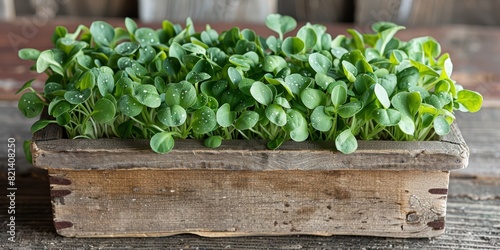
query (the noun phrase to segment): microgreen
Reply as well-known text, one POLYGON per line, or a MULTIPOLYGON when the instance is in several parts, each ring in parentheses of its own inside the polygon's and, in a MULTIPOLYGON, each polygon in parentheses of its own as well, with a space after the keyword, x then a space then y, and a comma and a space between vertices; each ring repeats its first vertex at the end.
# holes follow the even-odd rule
POLYGON ((448 133, 455 118, 454 111, 478 112, 482 104, 482 94, 464 89, 451 78, 453 67, 449 54, 441 54, 441 47, 435 39, 428 37, 419 37, 406 41, 397 40, 396 33, 405 27, 383 21, 372 26, 373 33, 363 34, 353 29, 347 30, 348 36, 327 34, 325 26, 309 23, 297 29, 297 33, 289 35, 298 25, 292 17, 272 14, 264 22, 277 36, 261 37, 252 30, 235 27, 219 33, 207 25, 204 31, 196 31, 191 19, 187 18, 185 27, 164 20, 160 29, 140 27, 130 18, 125 19, 124 28, 116 27, 102 21, 96 21, 88 27, 81 25, 73 34, 63 27, 57 27, 52 38, 54 48, 42 51, 28 48, 19 51, 19 58, 35 62, 31 69, 48 75, 43 91, 39 92, 32 87, 33 80, 28 81, 18 92, 23 92, 18 106, 24 116, 30 118, 39 116, 45 108, 51 118, 35 122, 31 128, 34 133, 53 123, 64 127, 69 138, 121 138, 149 139, 152 150, 159 153, 166 153, 172 150, 176 139, 202 139, 206 147, 219 147, 224 139, 264 139, 271 150, 277 148, 286 141, 323 140, 334 142, 336 149, 344 153, 353 153, 357 147, 357 140, 429 140, 448 133))

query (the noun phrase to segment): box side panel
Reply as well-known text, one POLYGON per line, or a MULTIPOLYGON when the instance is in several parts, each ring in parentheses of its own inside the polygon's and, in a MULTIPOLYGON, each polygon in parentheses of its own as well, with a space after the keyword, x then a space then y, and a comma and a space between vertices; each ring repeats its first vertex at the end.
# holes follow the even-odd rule
POLYGON ((365 235, 399 237, 431 237, 443 233, 449 172, 435 171, 367 171, 345 170, 323 171, 235 171, 213 170, 104 170, 82 171, 49 170, 55 226, 60 235, 74 237, 126 237, 163 236, 185 233, 192 233, 205 236, 285 235, 296 234, 331 235, 365 235))

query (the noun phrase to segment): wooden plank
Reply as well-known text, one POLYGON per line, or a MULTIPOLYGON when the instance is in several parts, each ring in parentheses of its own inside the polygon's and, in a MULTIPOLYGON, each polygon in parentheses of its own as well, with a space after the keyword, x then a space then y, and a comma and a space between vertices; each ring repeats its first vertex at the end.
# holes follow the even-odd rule
POLYGON ((468 149, 457 127, 453 126, 452 132, 438 141, 414 142, 374 141, 358 141, 358 151, 348 155, 335 151, 333 142, 318 142, 308 141, 299 143, 290 141, 283 144, 279 150, 271 150, 267 149, 264 141, 234 140, 225 141, 221 147, 214 149, 204 147, 201 141, 191 140, 177 140, 175 148, 170 153, 162 155, 155 153, 150 149, 148 140, 126 140, 110 139, 88 140, 74 140, 62 139, 58 140, 36 141, 32 143, 32 153, 35 166, 46 169, 133 169, 142 167, 164 169, 215 169, 238 170, 334 170, 338 169, 377 170, 440 170, 445 171, 464 168, 468 163, 468 149))
POLYGON ((408 171, 292 171, 288 170, 266 171, 180 170, 110 170, 70 171, 49 169, 55 226, 59 234, 72 237, 140 237, 163 236, 188 233, 211 237, 306 234, 327 236, 332 235, 365 235, 399 237, 431 237, 443 233, 446 213, 446 198, 448 183, 448 172, 408 171))
MULTIPOLYGON (((49 184, 45 171, 33 170, 30 174, 17 176, 16 182, 18 189, 16 199, 17 237, 15 243, 10 243, 6 240, 0 241, 0 249, 41 249, 45 248, 74 249, 82 248, 89 249, 97 248, 110 249, 159 249, 163 248, 188 249, 331 249, 450 249, 472 248, 472 245, 479 249, 492 249, 500 247, 500 216, 498 212, 500 208, 500 199, 472 199, 457 196, 457 192, 461 193, 467 189, 457 190, 453 185, 453 177, 451 180, 447 205, 447 214, 445 234, 434 238, 404 239, 393 239, 382 237, 340 236, 326 237, 308 236, 250 237, 206 238, 187 234, 167 237, 151 238, 131 238, 127 239, 113 238, 63 238, 56 234, 53 223, 49 184)), ((479 189, 492 193, 499 186, 485 185, 477 182, 470 190, 479 189)), ((6 195, 6 176, 0 173, 0 196, 6 195)), ((0 210, 7 211, 7 203, 0 201, 0 210)), ((0 219, 5 220, 6 213, 0 213, 0 219)))
POLYGON ((500 178, 500 166, 499 168, 500 156, 499 150, 500 148, 500 107, 494 108, 484 108, 480 111, 476 113, 457 113, 457 122, 460 128, 464 128, 463 132, 463 136, 467 144, 470 149, 469 166, 462 170, 452 172, 452 175, 473 178, 500 178))

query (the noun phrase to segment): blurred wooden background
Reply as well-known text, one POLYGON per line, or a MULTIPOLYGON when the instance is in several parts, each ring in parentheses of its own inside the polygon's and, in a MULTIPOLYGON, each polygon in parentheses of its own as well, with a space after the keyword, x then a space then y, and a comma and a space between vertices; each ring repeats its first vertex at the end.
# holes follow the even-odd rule
POLYGON ((143 21, 154 21, 166 19, 174 20, 178 19, 182 20, 189 16, 196 20, 217 21, 239 21, 262 22, 267 14, 276 12, 293 16, 299 21, 355 23, 359 25, 368 25, 376 21, 391 21, 408 26, 432 26, 450 23, 493 26, 500 24, 500 15, 497 14, 500 9, 500 0, 482 0, 478 1, 466 0, 90 0, 84 1, 68 0, 0 0, 0 19, 11 20, 16 16, 27 16, 44 11, 55 16, 90 17, 134 17, 139 18, 143 21))

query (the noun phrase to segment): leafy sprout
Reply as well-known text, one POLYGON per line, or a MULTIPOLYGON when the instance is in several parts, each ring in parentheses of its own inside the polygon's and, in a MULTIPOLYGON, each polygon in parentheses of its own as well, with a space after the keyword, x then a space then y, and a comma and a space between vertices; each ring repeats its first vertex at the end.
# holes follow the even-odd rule
POLYGON ((185 27, 166 20, 158 30, 140 27, 130 18, 125 19, 124 28, 116 27, 102 21, 96 21, 88 27, 82 25, 72 34, 64 27, 57 27, 52 38, 54 48, 42 51, 26 48, 19 51, 19 58, 35 62, 32 69, 48 76, 43 91, 36 91, 31 85, 34 80, 28 81, 18 92, 23 92, 18 106, 24 116, 30 118, 38 116, 45 108, 51 118, 35 122, 31 128, 34 133, 53 123, 64 127, 69 138, 136 138, 149 139, 152 150, 159 153, 166 153, 172 150, 176 139, 195 138, 205 140, 206 147, 219 147, 224 139, 265 139, 271 149, 278 148, 284 141, 325 140, 334 142, 336 149, 344 153, 353 153, 357 148, 357 140, 427 140, 449 133, 455 111, 477 112, 482 106, 482 97, 479 93, 463 88, 451 78, 453 67, 449 54, 441 54, 440 44, 432 37, 419 37, 406 41, 397 40, 396 33, 405 27, 383 21, 373 25, 373 33, 364 34, 352 29, 347 30, 349 36, 328 34, 325 26, 310 23, 298 28, 295 35, 288 34, 297 28, 297 22, 291 17, 274 14, 267 17, 264 24, 278 36, 261 37, 252 30, 235 27, 219 33, 207 25, 205 30, 196 31, 191 20, 187 18, 185 27))

